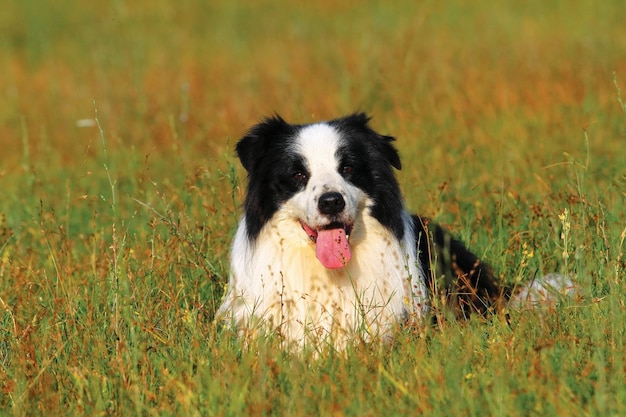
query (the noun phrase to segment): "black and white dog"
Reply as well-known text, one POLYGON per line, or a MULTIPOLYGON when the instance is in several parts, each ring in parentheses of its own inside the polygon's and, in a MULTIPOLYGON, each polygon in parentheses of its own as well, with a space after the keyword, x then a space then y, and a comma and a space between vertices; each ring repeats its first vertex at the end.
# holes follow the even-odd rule
POLYGON ((243 218, 237 230, 232 249, 230 283, 217 316, 245 332, 255 333, 261 329, 277 332, 289 343, 302 346, 322 342, 341 349, 352 340, 368 340, 388 337, 396 324, 423 319, 428 312, 432 294, 442 295, 457 316, 498 310, 510 296, 510 291, 500 288, 489 268, 444 229, 406 212, 394 169, 402 168, 398 152, 392 145, 393 137, 381 135, 370 128, 368 115, 361 113, 325 122, 305 125, 291 125, 278 116, 266 119, 248 131, 235 148, 248 176, 248 185, 243 218))

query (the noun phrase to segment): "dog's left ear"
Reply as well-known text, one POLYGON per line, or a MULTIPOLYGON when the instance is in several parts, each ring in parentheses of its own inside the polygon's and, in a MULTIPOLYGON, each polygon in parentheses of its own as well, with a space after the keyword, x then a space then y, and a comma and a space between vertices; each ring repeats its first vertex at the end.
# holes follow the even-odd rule
POLYGON ((369 123, 372 118, 363 112, 358 112, 337 121, 341 124, 355 126, 360 130, 374 135, 378 141, 376 145, 388 162, 395 168, 399 170, 401 169, 401 163, 399 155, 392 143, 395 139, 394 137, 380 134, 375 131, 370 127, 369 123))
POLYGON ((381 140, 382 145, 382 151, 386 158, 394 168, 401 171, 401 161, 397 149, 393 146, 392 142, 396 140, 393 136, 378 135, 381 140))
POLYGON ((264 157, 270 141, 277 136, 290 133, 292 127, 279 116, 275 115, 274 117, 264 119, 262 122, 252 127, 236 146, 236 152, 244 168, 249 172, 254 169, 256 163, 264 157))

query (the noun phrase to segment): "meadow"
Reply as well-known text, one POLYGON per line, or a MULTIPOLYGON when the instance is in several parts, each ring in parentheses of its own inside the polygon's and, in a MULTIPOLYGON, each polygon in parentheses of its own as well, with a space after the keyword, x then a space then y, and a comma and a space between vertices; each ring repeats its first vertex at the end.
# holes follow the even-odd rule
POLYGON ((169 0, 93 2, 9 0, 0 15, 0 312, 0 415, 291 416, 476 416, 621 416, 626 415, 626 286, 624 282, 626 223, 626 8, 623 0, 538 1, 319 1, 313 2, 213 0, 177 2, 169 0), (503 282, 516 283, 553 271, 571 276, 579 287, 577 296, 545 309, 507 311, 505 315, 462 322, 442 320, 440 326, 398 329, 393 345, 367 344, 321 358, 282 351, 271 335, 246 345, 212 321, 228 276, 229 244, 239 218, 246 177, 233 152, 237 140, 261 117, 278 113, 290 121, 303 123, 337 117, 358 110, 369 112, 374 129, 395 136, 404 164, 398 175, 409 208, 445 224, 494 266, 503 282))

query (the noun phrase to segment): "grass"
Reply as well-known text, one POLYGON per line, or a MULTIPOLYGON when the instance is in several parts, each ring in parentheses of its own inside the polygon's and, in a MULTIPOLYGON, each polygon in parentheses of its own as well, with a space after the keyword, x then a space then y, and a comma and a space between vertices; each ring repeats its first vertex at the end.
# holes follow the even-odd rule
POLYGON ((0 415, 413 415, 626 415, 624 247, 626 238, 626 106, 626 28, 622 1, 432 2, 311 2, 307 5, 285 2, 107 2, 80 4, 63 0, 44 5, 34 1, 9 1, 1 15, 0 62, 5 73, 0 82, 0 415), (359 109, 373 113, 375 129, 395 135, 405 164, 399 176, 409 207, 448 225, 497 268, 505 282, 525 281, 537 273, 556 271, 569 274, 580 284, 582 296, 546 312, 510 312, 509 323, 504 318, 445 324, 438 328, 399 329, 394 346, 358 346, 341 355, 319 358, 282 352, 272 337, 245 345, 212 322, 228 273, 228 251, 243 195, 243 173, 232 153, 235 142, 260 117, 277 111, 289 120, 304 122, 334 117, 359 109))

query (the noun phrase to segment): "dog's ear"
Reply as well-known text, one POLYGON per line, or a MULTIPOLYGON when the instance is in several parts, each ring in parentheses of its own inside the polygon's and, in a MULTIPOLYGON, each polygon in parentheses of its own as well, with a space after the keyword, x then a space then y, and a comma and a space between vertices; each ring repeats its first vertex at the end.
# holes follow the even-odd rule
POLYGON ((263 121, 249 129, 246 135, 240 140, 236 146, 236 152, 244 168, 249 172, 253 169, 257 161, 261 160, 265 155, 269 142, 276 136, 287 134, 291 131, 291 126, 276 114, 274 117, 264 119, 263 121))
POLYGON ((265 146, 265 139, 255 133, 255 126, 236 144, 236 152, 244 168, 249 172, 252 168, 256 159, 263 155, 263 150, 265 146))
POLYGON ((340 126, 349 130, 354 129, 364 132, 369 135, 374 135, 378 141, 376 146, 390 164, 395 168, 399 170, 401 169, 401 163, 399 155, 392 143, 396 139, 393 137, 379 134, 372 129, 369 124, 372 118, 363 112, 358 112, 344 118, 333 121, 340 126))
POLYGON ((393 136, 378 135, 381 140, 383 144, 382 150, 387 159, 393 167, 397 169, 397 170, 401 170, 401 161, 397 149, 393 146, 392 142, 396 140, 393 136))

